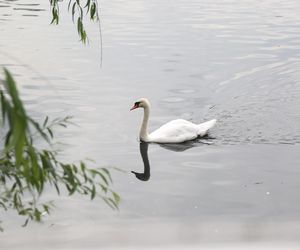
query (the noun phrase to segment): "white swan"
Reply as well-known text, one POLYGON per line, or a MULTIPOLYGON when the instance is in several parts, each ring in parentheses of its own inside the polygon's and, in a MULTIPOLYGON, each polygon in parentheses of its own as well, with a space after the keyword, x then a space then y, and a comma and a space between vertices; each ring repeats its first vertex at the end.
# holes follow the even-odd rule
POLYGON ((134 105, 130 110, 133 110, 139 108, 144 108, 144 115, 139 135, 141 141, 147 142, 166 143, 179 143, 195 139, 199 137, 203 136, 207 134, 209 129, 213 127, 216 123, 216 119, 211 120, 200 124, 195 124, 186 120, 180 119, 173 120, 165 124, 150 134, 149 135, 147 130, 150 111, 150 105, 149 101, 145 98, 140 98, 142 99, 137 100, 134 105))

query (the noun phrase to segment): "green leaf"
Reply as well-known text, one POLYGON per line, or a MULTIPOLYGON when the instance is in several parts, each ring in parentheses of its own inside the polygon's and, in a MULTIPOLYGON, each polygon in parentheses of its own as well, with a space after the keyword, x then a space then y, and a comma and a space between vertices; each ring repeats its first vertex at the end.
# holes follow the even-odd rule
POLYGON ((43 126, 44 127, 46 127, 47 123, 49 119, 49 117, 47 115, 44 121, 43 126))
POLYGON ((96 194, 96 189, 94 184, 92 187, 91 196, 91 200, 93 200, 94 199, 96 194))
POLYGON ((69 0, 68 7, 68 11, 70 11, 70 7, 72 0, 69 0))
POLYGON ((99 170, 103 170, 101 171, 105 172, 109 179, 112 184, 113 182, 113 181, 111 177, 110 173, 106 168, 102 168, 99 170))
POLYGON ((112 192, 113 197, 116 204, 119 204, 120 200, 120 196, 115 192, 112 192))
POLYGON ((72 7, 72 19, 74 23, 75 10, 76 4, 76 3, 75 1, 72 7))
POLYGON ((49 128, 47 128, 47 130, 52 139, 54 138, 52 130, 49 128))
POLYGON ((90 17, 93 21, 95 16, 96 10, 96 5, 94 1, 91 6, 90 15, 90 17))

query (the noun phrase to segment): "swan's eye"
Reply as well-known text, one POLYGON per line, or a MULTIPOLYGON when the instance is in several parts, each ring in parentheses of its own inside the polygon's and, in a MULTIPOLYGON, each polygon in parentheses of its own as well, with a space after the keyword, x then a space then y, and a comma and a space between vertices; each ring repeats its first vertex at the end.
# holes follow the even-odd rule
POLYGON ((135 102, 134 106, 139 107, 140 103, 141 102, 135 102))

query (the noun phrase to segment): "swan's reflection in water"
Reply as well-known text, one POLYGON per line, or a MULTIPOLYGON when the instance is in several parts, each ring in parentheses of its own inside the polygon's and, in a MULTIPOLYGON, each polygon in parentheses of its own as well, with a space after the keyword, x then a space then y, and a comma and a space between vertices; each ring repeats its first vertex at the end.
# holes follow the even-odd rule
MULTIPOLYGON (((207 136, 205 137, 204 137, 199 140, 195 140, 182 143, 178 144, 158 144, 162 147, 168 150, 174 151, 176 152, 180 152, 184 151, 193 147, 196 147, 202 144, 211 144, 210 140, 215 138, 207 136)), ((150 178, 150 165, 148 157, 148 149, 149 143, 145 142, 140 142, 140 152, 144 165, 144 172, 142 173, 134 172, 136 171, 131 171, 136 177, 138 179, 142 181, 148 181, 150 178)))
POLYGON ((148 181, 150 178, 150 166, 148 158, 148 147, 149 143, 145 142, 140 142, 140 151, 141 155, 144 165, 144 172, 142 173, 138 173, 134 171, 130 171, 134 174, 135 174, 136 178, 142 181, 148 181))

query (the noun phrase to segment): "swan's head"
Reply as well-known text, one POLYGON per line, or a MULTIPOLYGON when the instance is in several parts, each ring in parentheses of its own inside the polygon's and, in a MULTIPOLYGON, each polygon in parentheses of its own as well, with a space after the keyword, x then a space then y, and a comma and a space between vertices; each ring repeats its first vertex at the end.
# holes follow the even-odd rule
POLYGON ((132 108, 129 110, 133 110, 139 108, 149 108, 150 106, 150 105, 149 101, 145 98, 140 98, 142 99, 137 100, 134 104, 132 108))

